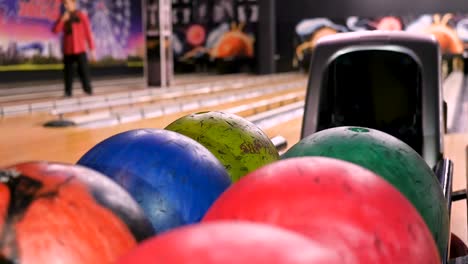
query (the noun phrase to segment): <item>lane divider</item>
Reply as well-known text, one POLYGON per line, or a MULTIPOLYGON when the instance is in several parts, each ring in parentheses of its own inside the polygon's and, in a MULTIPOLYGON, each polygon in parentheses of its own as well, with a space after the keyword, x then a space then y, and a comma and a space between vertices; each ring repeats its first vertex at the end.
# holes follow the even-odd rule
MULTIPOLYGON (((284 85, 271 86, 261 91, 253 91, 241 94, 237 93, 237 91, 232 91, 228 96, 227 94, 210 96, 202 100, 180 102, 176 103, 152 105, 138 109, 130 109, 125 111, 103 114, 99 119, 97 118, 91 121, 79 118, 81 117, 69 119, 77 125, 81 127, 92 128, 107 126, 110 124, 115 124, 135 121, 147 118, 153 118, 176 113, 178 112, 194 110, 204 107, 212 106, 230 102, 254 98, 277 92, 290 90, 305 86, 305 82, 297 82, 284 85), (110 118, 116 121, 109 121, 110 118)), ((250 104, 259 107, 263 104, 273 103, 278 104, 279 101, 284 100, 291 100, 289 96, 294 96, 289 94, 273 98, 267 102, 257 103, 250 104)), ((300 100, 304 100, 305 92, 303 91, 295 94, 296 98, 302 96, 300 100)), ((235 111, 232 109, 227 109, 227 111, 235 111)), ((248 106, 248 108, 252 108, 254 106, 248 106)))
MULTIPOLYGON (((189 84, 179 85, 164 88, 154 89, 148 89, 136 91, 131 91, 116 93, 108 95, 98 95, 87 97, 76 98, 56 100, 52 100, 43 102, 29 103, 0 107, 0 112, 2 116, 7 116, 24 114, 38 112, 57 110, 61 107, 73 105, 82 105, 91 102, 107 102, 119 98, 137 98, 140 96, 150 96, 163 94, 167 92, 179 89, 186 90, 203 87, 212 87, 218 85, 224 85, 227 83, 233 83, 233 80, 226 79, 208 83, 189 84)), ((287 80, 295 77, 298 74, 286 73, 285 74, 257 76, 242 78, 243 81, 257 80, 259 81, 269 81, 274 82, 283 79, 287 80)))

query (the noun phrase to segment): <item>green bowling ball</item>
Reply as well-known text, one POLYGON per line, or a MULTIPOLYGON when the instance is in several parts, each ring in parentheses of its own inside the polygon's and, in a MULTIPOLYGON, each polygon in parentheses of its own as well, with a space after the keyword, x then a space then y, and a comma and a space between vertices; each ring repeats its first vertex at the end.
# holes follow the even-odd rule
POLYGON ((279 160, 279 153, 270 139, 259 127, 247 120, 237 115, 221 112, 211 111, 192 114, 180 118, 168 125, 165 129, 179 133, 189 137, 197 141, 214 154, 226 168, 231 178, 232 182, 235 182, 248 173, 260 167, 273 162, 279 160))
POLYGON ((315 133, 303 139, 292 147, 283 155, 282 159, 305 156, 320 156, 336 158, 357 164, 378 174, 399 189, 416 208, 424 219, 427 225, 431 231, 439 249, 439 253, 443 256, 448 244, 450 226, 448 212, 445 199, 437 177, 420 155, 409 146, 393 136, 377 130, 359 127, 337 127, 315 133))

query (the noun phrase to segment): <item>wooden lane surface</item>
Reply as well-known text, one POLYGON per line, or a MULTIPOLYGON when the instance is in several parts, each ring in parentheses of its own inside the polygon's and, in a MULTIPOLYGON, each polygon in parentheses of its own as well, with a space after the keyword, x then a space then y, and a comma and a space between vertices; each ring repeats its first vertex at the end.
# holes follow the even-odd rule
MULTIPOLYGON (((64 97, 62 90, 58 91, 53 90, 53 91, 34 92, 30 93, 19 94, 15 94, 4 96, 0 96, 0 106, 9 106, 21 104, 27 104, 45 102, 57 100, 70 99, 64 97)), ((93 89, 93 93, 96 97, 96 95, 106 95, 115 93, 126 92, 132 92, 147 89, 143 84, 125 84, 124 86, 120 85, 113 86, 95 87, 93 89)), ((81 88, 73 90, 73 99, 85 97, 88 97, 81 88)))
MULTIPOLYGON (((169 97, 162 95, 150 96, 150 99, 140 102, 134 102, 110 107, 109 106, 91 109, 79 110, 63 115, 67 117, 81 116, 93 113, 107 111, 115 112, 141 108, 145 106, 164 104, 177 102, 200 100, 216 95, 218 96, 231 94, 232 92, 241 93, 255 90, 259 90, 273 86, 265 81, 264 83, 252 84, 244 85, 246 86, 234 90, 226 85, 226 90, 216 91, 200 91, 204 88, 195 89, 192 91, 179 91, 169 97)), ((279 80, 273 85, 286 85, 291 83, 291 80, 279 80)), ((304 87, 299 89, 305 92, 304 87)), ((295 89, 290 89, 291 92, 296 91, 295 89)))
MULTIPOLYGON (((0 106, 7 106, 21 104, 26 104, 35 103, 53 100, 59 100, 63 99, 63 89, 61 83, 51 83, 49 87, 45 86, 46 90, 40 92, 40 87, 33 86, 32 84, 27 84, 31 87, 19 88, 7 88, 12 91, 0 97, 0 106), (15 89, 20 91, 15 94, 15 89), (31 91, 28 93, 23 90, 31 91)), ((147 89, 143 77, 141 78, 135 78, 135 82, 129 82, 133 79, 122 78, 123 83, 118 83, 119 79, 111 80, 113 81, 99 80, 94 83, 94 95, 105 95, 122 92, 132 92, 147 89)), ((252 77, 252 75, 246 74, 229 74, 221 76, 209 75, 184 75, 176 76, 173 82, 173 86, 193 84, 206 84, 225 79, 232 82, 245 78, 252 77)), ((73 98, 88 97, 81 89, 81 83, 75 82, 73 87, 73 98)))
MULTIPOLYGON (((453 189, 458 190, 465 189, 467 184, 466 182, 467 174, 467 163, 466 148, 468 145, 468 134, 449 134, 445 136, 444 147, 445 156, 453 161, 454 165, 454 172, 453 189)), ((468 243, 467 210, 467 204, 466 200, 462 200, 453 203, 452 207, 451 224, 452 232, 461 238, 466 243, 468 243)))
MULTIPOLYGON (((178 118, 187 114, 199 111, 221 110, 266 99, 285 94, 291 91, 283 91, 275 93, 246 100, 223 104, 215 107, 206 107, 195 110, 176 113, 160 117, 96 129, 79 128, 75 127, 65 128, 46 128, 42 127, 43 123, 50 120, 53 116, 46 114, 35 114, 27 116, 15 117, 7 117, 0 120, 0 129, 1 133, 0 142, 0 166, 7 166, 19 162, 31 160, 44 160, 74 163, 88 150, 101 141, 115 134, 125 131, 138 128, 163 128, 178 118)), ((242 114, 248 115, 249 113, 242 114)))

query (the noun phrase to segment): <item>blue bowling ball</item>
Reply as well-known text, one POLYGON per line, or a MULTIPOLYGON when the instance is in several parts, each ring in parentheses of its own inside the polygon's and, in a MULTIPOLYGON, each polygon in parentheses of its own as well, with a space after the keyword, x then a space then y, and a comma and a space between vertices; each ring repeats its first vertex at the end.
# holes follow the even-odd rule
POLYGON ((90 150, 79 160, 78 164, 91 168, 108 176, 125 188, 141 206, 150 220, 157 233, 163 232, 181 226, 199 222, 213 202, 230 186, 231 182, 228 174, 223 165, 218 161, 214 155, 200 144, 190 138, 172 131, 152 129, 137 129, 115 135, 99 143, 90 150))

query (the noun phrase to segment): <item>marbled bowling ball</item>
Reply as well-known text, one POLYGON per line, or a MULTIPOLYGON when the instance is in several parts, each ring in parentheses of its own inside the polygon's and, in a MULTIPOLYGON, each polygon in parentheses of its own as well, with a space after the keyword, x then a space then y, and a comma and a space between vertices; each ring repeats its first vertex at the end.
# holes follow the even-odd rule
POLYGON ((129 194, 122 188, 103 175, 90 169, 81 166, 47 162, 26 162, 0 170, 0 263, 43 264, 65 263, 69 264, 82 263, 112 263, 122 255, 135 247, 138 242, 149 237, 154 234, 154 230, 142 210, 129 194))

